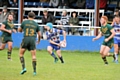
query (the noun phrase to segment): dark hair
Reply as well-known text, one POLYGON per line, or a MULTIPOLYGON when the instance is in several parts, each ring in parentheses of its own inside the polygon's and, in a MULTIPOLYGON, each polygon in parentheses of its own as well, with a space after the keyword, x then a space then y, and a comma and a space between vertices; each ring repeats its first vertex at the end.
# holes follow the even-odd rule
POLYGON ((7 16, 7 20, 10 14, 11 15, 13 16, 10 12, 7 16))
POLYGON ((29 12, 28 15, 29 18, 35 18, 35 13, 33 12, 29 12))
POLYGON ((7 16, 8 17, 10 15, 14 16, 12 15, 14 14, 9 13, 7 16))
POLYGON ((73 17, 73 13, 76 13, 76 18, 78 15, 76 11, 73 11, 71 15, 71 17, 73 17))
POLYGON ((120 16, 118 15, 113 16, 119 18, 120 18, 120 16))
POLYGON ((114 13, 115 12, 119 12, 119 9, 115 9, 114 13))

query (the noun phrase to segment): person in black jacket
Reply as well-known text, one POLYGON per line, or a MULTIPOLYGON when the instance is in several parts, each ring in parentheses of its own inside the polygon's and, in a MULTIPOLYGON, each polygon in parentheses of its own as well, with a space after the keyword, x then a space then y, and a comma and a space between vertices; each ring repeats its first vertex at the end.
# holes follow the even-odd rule
MULTIPOLYGON (((45 25, 49 22, 51 22, 53 25, 55 23, 55 19, 53 15, 52 14, 48 14, 48 11, 46 10, 43 11, 42 24, 45 25)), ((44 28, 42 25, 40 29, 41 30, 41 34, 43 37, 44 28)))

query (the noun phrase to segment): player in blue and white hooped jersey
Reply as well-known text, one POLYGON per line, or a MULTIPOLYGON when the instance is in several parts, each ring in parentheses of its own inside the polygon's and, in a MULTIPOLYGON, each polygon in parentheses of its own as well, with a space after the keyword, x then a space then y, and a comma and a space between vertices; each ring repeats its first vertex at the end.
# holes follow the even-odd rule
POLYGON ((118 62, 118 56, 120 45, 120 17, 119 16, 115 16, 112 26, 113 26, 115 31, 114 42, 114 48, 115 60, 114 60, 117 64, 118 62))
POLYGON ((58 60, 58 59, 54 53, 53 50, 55 50, 62 64, 63 62, 64 64, 64 61, 61 54, 60 45, 60 40, 59 36, 62 34, 64 38, 63 39, 64 42, 66 42, 66 32, 63 30, 58 29, 54 28, 53 29, 53 24, 51 23, 47 23, 46 26, 43 27, 47 30, 46 34, 47 36, 47 40, 49 40, 49 45, 47 46, 47 50, 50 55, 55 59, 55 64, 58 60))

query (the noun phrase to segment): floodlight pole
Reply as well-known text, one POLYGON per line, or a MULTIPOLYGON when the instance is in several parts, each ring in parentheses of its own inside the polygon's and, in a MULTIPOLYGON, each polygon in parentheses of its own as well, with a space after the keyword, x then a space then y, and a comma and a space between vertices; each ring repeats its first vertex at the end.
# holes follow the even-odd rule
MULTIPOLYGON (((100 0, 95 0, 95 8, 94 6, 95 11, 95 15, 94 18, 95 16, 94 21, 94 26, 99 26, 99 12, 100 0)), ((94 34, 95 36, 98 35, 98 29, 94 29, 94 34)))
POLYGON ((18 11, 18 23, 20 24, 23 20, 23 12, 24 4, 24 0, 19 0, 19 4, 18 11))

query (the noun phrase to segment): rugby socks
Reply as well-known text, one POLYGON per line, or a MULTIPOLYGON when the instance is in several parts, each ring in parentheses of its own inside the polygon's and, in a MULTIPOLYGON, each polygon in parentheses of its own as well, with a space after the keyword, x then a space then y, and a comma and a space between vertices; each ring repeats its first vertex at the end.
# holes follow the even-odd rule
POLYGON ((118 55, 119 54, 115 53, 115 58, 116 62, 118 59, 118 55))
POLYGON ((22 65, 22 69, 24 70, 25 66, 25 62, 24 57, 20 57, 20 61, 22 65))
POLYGON ((115 62, 116 59, 115 54, 113 54, 113 58, 115 62))
POLYGON ((58 58, 61 60, 61 63, 64 63, 62 56, 58 58))
POLYGON ((54 53, 53 51, 51 55, 55 60, 57 58, 55 54, 54 53))
POLYGON ((33 71, 36 72, 36 66, 37 62, 36 64, 36 59, 33 59, 32 63, 33 67, 33 71))
POLYGON ((108 61, 107 63, 106 57, 102 57, 103 60, 105 64, 108 64, 108 61))
POLYGON ((7 55, 8 60, 12 59, 11 58, 11 51, 10 53, 8 50, 7 55))

